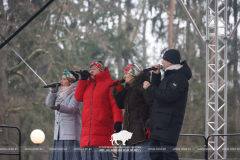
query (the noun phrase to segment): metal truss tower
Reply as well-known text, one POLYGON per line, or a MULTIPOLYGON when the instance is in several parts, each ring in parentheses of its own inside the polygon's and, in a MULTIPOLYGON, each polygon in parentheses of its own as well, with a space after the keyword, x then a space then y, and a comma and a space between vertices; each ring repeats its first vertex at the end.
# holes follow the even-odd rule
MULTIPOLYGON (((231 38, 237 27, 240 22, 239 20, 230 35, 228 35, 227 14, 227 4, 228 0, 206 0, 206 35, 207 36, 203 37, 194 21, 183 2, 179 0, 184 10, 190 19, 196 31, 200 37, 206 44, 206 107, 206 113, 205 136, 207 137, 211 135, 227 134, 227 41, 231 38)), ((220 136, 216 136, 209 139, 209 146, 212 150, 209 155, 209 159, 226 159, 227 155, 225 150, 221 149, 227 147, 227 137, 220 136)))
MULTIPOLYGON (((207 7, 206 33, 206 93, 206 117, 205 136, 212 134, 227 134, 227 0, 223 1, 215 0, 215 4, 211 4, 214 2, 211 0, 207 0, 207 7), (221 33, 221 28, 223 30, 221 33)), ((218 136, 214 137, 210 137, 213 139, 209 142, 209 146, 213 151, 208 158, 212 158, 214 155, 214 159, 218 159, 218 157, 226 159, 226 150, 222 153, 221 151, 222 147, 227 147, 227 137, 218 136)))

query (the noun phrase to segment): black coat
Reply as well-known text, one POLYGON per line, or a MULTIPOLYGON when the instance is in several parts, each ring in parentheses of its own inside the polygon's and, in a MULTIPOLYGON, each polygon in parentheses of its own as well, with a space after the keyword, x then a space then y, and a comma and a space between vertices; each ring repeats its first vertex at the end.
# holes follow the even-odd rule
POLYGON ((187 101, 189 84, 188 81, 192 76, 191 71, 185 60, 181 63, 182 67, 177 70, 168 70, 166 71, 163 79, 161 81, 161 74, 152 74, 152 84, 146 89, 154 98, 154 103, 152 111, 152 115, 150 127, 150 138, 166 142, 177 146, 177 143, 183 122, 185 111, 187 101))
POLYGON ((149 127, 149 123, 154 99, 144 88, 143 90, 143 82, 146 81, 150 81, 150 73, 148 72, 143 72, 138 76, 137 76, 133 82, 129 85, 126 84, 126 86, 118 92, 114 88, 113 91, 113 96, 116 102, 117 106, 121 109, 125 109, 123 124, 123 130, 126 130, 133 133, 132 138, 128 141, 127 145, 132 145, 147 140, 146 131, 149 127))

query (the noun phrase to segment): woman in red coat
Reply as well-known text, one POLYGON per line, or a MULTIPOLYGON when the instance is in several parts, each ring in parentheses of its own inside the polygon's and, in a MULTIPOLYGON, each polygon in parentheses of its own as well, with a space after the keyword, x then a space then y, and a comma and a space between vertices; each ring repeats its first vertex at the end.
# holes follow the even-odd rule
POLYGON ((115 132, 121 131, 123 118, 122 114, 122 110, 117 107, 114 99, 111 94, 113 88, 108 86, 114 83, 110 75, 110 73, 107 67, 105 67, 101 61, 93 61, 90 66, 90 74, 86 71, 81 72, 81 78, 76 89, 75 96, 77 101, 83 102, 82 119, 82 125, 81 140, 80 144, 81 148, 87 147, 88 148, 83 150, 82 159, 85 160, 94 160, 98 159, 111 160, 113 159, 112 152, 99 152, 99 146, 112 146, 111 141, 111 135, 115 132))

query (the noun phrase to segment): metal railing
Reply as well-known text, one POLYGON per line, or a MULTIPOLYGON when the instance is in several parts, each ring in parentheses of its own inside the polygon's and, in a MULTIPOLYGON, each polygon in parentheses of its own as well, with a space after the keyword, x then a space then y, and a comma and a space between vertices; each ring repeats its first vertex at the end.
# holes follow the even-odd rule
MULTIPOLYGON (((222 134, 214 135, 210 135, 206 138, 204 135, 200 134, 180 134, 180 136, 188 136, 197 137, 201 137, 204 139, 205 149, 205 153, 204 151, 205 156, 205 160, 206 160, 210 159, 208 157, 208 146, 209 148, 208 142, 211 137, 220 136, 240 136, 240 133, 235 133, 237 134, 222 134)), ((19 128, 18 127, 10 126, 0 126, 0 128, 13 128, 17 129, 19 134, 19 138, 18 153, 0 153, 0 155, 15 155, 19 156, 19 160, 21 160, 21 132, 19 128)), ((114 158, 117 158, 118 156, 118 151, 117 153, 113 152, 114 158)))
POLYGON ((207 153, 206 153, 208 150, 208 140, 204 135, 200 134, 180 134, 180 136, 189 136, 200 137, 204 138, 205 150, 204 154, 205 152, 205 159, 208 160, 207 153))
POLYGON ((240 133, 235 133, 237 134, 224 134, 210 135, 206 138, 204 135, 200 134, 180 134, 180 136, 192 136, 203 137, 205 142, 204 141, 205 145, 205 153, 204 151, 205 155, 205 160, 208 160, 209 159, 208 155, 208 151, 209 143, 208 142, 211 137, 220 136, 240 136, 240 133))
POLYGON ((21 160, 21 132, 19 128, 18 127, 10 126, 1 126, 0 124, 0 128, 14 128, 18 130, 19 136, 19 142, 18 149, 18 153, 0 153, 0 155, 8 155, 19 156, 19 160, 21 160))
MULTIPOLYGON (((238 134, 221 134, 213 135, 209 135, 206 140, 207 145, 206 143, 207 146, 205 147, 208 148, 208 142, 211 137, 220 136, 240 136, 240 133, 236 133, 238 134)), ((207 158, 206 160, 208 160, 208 155, 208 150, 206 150, 205 154, 205 158, 206 156, 207 158)))

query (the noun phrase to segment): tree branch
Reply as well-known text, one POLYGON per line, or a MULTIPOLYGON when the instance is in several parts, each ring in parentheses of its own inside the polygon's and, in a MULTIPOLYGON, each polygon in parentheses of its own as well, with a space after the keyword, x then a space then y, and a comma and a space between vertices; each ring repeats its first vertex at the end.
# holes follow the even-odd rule
POLYGON ((56 24, 57 26, 61 26, 62 27, 70 34, 71 34, 70 30, 65 26, 64 25, 56 24))
MULTIPOLYGON (((174 37, 178 37, 178 36, 180 32, 180 18, 178 18, 178 22, 176 26, 175 34, 173 35, 177 35, 174 37)), ((176 48, 177 40, 176 38, 176 41, 173 41, 173 45, 174 47, 172 48, 176 48)))
POLYGON ((6 111, 9 113, 11 113, 15 114, 21 112, 19 111, 23 111, 29 109, 29 108, 20 107, 16 107, 14 108, 10 108, 6 111))
POLYGON ((11 75, 16 74, 22 78, 25 83, 26 83, 28 87, 34 90, 37 90, 31 86, 27 81, 24 75, 20 72, 15 72, 17 73, 14 73, 11 75))
MULTIPOLYGON (((37 49, 29 55, 25 61, 28 62, 43 54, 48 53, 48 52, 42 49, 37 49)), ((8 76, 12 74, 14 74, 19 70, 23 68, 25 63, 23 61, 21 62, 17 65, 10 68, 6 68, 6 72, 8 76)))
POLYGON ((169 15, 169 12, 166 8, 165 4, 160 0, 159 1, 163 8, 165 12, 169 15))
POLYGON ((44 47, 47 43, 50 39, 51 40, 55 33, 57 29, 57 26, 64 11, 63 10, 63 6, 62 6, 55 21, 55 24, 51 27, 53 28, 51 32, 52 34, 48 36, 47 37, 45 41, 42 45, 41 48, 45 48, 44 47))
POLYGON ((122 15, 126 18, 128 17, 123 13, 122 15))
POLYGON ((138 21, 137 26, 134 33, 131 43, 132 44, 137 34, 138 28, 139 30, 139 25, 143 14, 146 6, 146 0, 144 0, 143 5, 143 7, 138 21))
POLYGON ((48 43, 53 44, 58 44, 59 42, 63 42, 69 40, 69 38, 64 38, 66 39, 60 39, 56 41, 51 41, 48 43))

